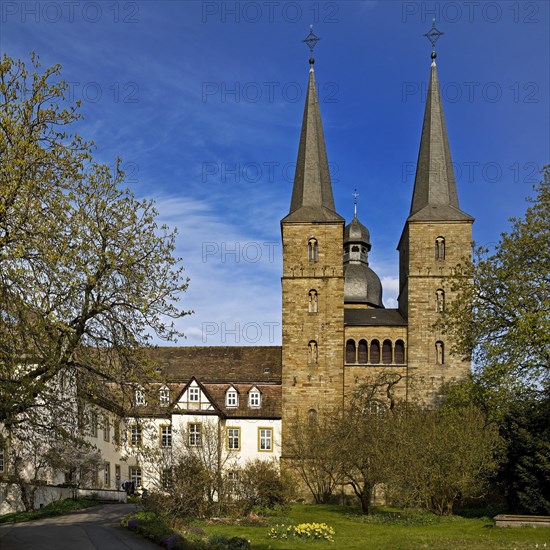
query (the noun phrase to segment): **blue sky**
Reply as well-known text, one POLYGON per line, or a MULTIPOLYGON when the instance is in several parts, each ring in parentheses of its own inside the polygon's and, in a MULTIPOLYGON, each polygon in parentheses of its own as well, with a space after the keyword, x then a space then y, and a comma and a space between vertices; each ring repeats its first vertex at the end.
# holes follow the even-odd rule
POLYGON ((322 39, 315 51, 315 69, 337 210, 349 221, 353 214, 353 189, 359 192, 358 216, 371 232, 370 264, 383 281, 385 307, 395 307, 398 268, 396 247, 409 210, 429 72, 431 47, 425 36, 435 16, 438 29, 445 33, 438 43, 438 71, 462 209, 475 217, 474 238, 480 244, 494 243, 509 226, 508 218, 524 213, 525 199, 550 156, 550 23, 548 2, 468 1, 432 2, 383 1, 295 2, 262 0, 245 2, 140 1, 70 2, 4 1, 0 6, 0 49, 15 58, 26 58, 32 49, 40 55, 43 66, 61 62, 74 99, 81 99, 84 118, 77 131, 97 143, 96 159, 111 164, 118 155, 125 160, 128 186, 140 197, 155 198, 162 221, 179 228, 178 251, 191 281, 182 305, 196 312, 178 324, 187 336, 179 345, 219 345, 280 344, 281 324, 280 278, 281 274, 280 219, 288 213, 309 65, 305 39, 311 24, 322 39))

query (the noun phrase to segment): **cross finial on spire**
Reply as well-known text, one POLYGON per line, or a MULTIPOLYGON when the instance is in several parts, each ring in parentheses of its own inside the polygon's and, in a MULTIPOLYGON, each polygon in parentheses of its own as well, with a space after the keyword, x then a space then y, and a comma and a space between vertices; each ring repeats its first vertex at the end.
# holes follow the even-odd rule
POLYGON ((428 38, 432 45, 432 52, 431 57, 434 63, 437 56, 435 49, 435 45, 437 41, 444 33, 438 30, 435 25, 435 18, 433 18, 432 23, 432 27, 430 31, 423 35, 428 38))
POLYGON ((360 195, 357 193, 357 189, 355 189, 353 194, 354 200, 354 217, 357 217, 357 197, 360 195))
POLYGON ((314 65, 313 50, 317 43, 321 38, 315 35, 313 31, 313 25, 310 25, 310 31, 307 37, 302 41, 306 43, 310 50, 310 57, 309 61, 310 65, 314 65))

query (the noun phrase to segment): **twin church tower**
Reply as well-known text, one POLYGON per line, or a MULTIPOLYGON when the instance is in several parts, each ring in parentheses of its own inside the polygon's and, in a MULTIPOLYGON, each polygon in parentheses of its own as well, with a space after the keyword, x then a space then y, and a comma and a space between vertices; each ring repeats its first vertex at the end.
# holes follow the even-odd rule
POLYGON ((344 407, 361 383, 376 380, 384 372, 401 381, 395 386, 395 397, 429 404, 435 399, 443 383, 463 377, 469 370, 470 363, 450 354, 451 341, 434 327, 447 302, 452 299, 449 277, 456 264, 471 261, 472 225, 474 219, 460 209, 443 111, 435 60, 436 54, 433 50, 429 84, 411 207, 397 248, 399 253, 399 293, 397 309, 383 308, 381 280, 369 266, 368 257, 371 246, 369 230, 359 221, 356 211, 349 225, 336 211, 333 195, 313 66, 314 60, 310 59, 309 80, 302 124, 297 163, 289 213, 281 221, 283 252, 282 298, 282 387, 283 439, 285 420, 290 421, 294 412, 313 415, 319 410, 344 407))

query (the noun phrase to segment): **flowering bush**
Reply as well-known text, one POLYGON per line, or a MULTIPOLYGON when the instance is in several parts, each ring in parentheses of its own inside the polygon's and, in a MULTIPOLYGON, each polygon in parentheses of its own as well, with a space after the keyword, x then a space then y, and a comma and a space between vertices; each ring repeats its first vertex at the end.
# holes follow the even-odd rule
POLYGON ((292 537, 304 539, 308 541, 319 540, 324 540, 330 542, 334 542, 334 536, 335 532, 333 528, 324 523, 305 523, 294 526, 294 525, 285 526, 284 524, 274 526, 269 532, 269 536, 272 538, 288 539, 292 537))

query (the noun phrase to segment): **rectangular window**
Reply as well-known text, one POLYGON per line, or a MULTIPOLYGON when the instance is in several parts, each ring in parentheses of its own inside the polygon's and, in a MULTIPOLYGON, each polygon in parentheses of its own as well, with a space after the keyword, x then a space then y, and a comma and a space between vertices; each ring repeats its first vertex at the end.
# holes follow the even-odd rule
POLYGON ((6 451, 1 440, 0 441, 0 473, 4 473, 6 468, 6 451))
POLYGON ((93 437, 97 437, 98 433, 98 416, 96 412, 91 412, 90 417, 90 435, 93 437))
POLYGON ((260 405, 260 393, 256 391, 249 393, 249 403, 250 407, 259 407, 260 405))
POLYGON ((145 394, 143 389, 137 389, 135 392, 135 405, 138 406, 145 406, 146 404, 145 394))
POLYGON ((116 445, 120 445, 120 421, 118 420, 116 420, 114 424, 114 442, 116 445))
POLYGON ((110 440, 110 422, 109 417, 105 414, 103 421, 103 437, 104 441, 109 442, 110 440))
POLYGON ((159 394, 159 403, 161 407, 168 407, 169 405, 170 397, 170 393, 168 388, 161 388, 159 394))
POLYGON ((121 468, 119 464, 116 464, 115 467, 115 484, 117 489, 120 489, 121 485, 121 468))
POLYGON ((142 471, 140 467, 130 467, 129 470, 129 481, 134 484, 134 488, 140 487, 142 483, 142 471))
POLYGON ((160 426, 160 443, 161 447, 171 447, 172 445, 172 426, 170 425, 163 425, 165 426, 160 426))
POLYGON ((201 438, 201 423, 188 423, 189 446, 201 446, 202 443, 201 438))
POLYGON ((240 428, 230 427, 232 428, 227 428, 227 446, 228 450, 240 450, 240 428))
POLYGON ((259 451, 268 452, 273 451, 273 432, 272 428, 259 428, 259 451))
POLYGON ((106 462, 104 466, 104 483, 105 487, 110 487, 111 481, 110 467, 110 463, 106 462))
POLYGON ((188 398, 189 402, 199 402, 200 392, 199 388, 197 387, 190 387, 188 390, 188 398))
POLYGON ((236 391, 228 391, 226 399, 226 405, 229 407, 234 407, 238 406, 237 393, 236 391))
POLYGON ((136 424, 135 424, 130 427, 130 445, 135 446, 140 446, 142 443, 142 427, 136 424))

